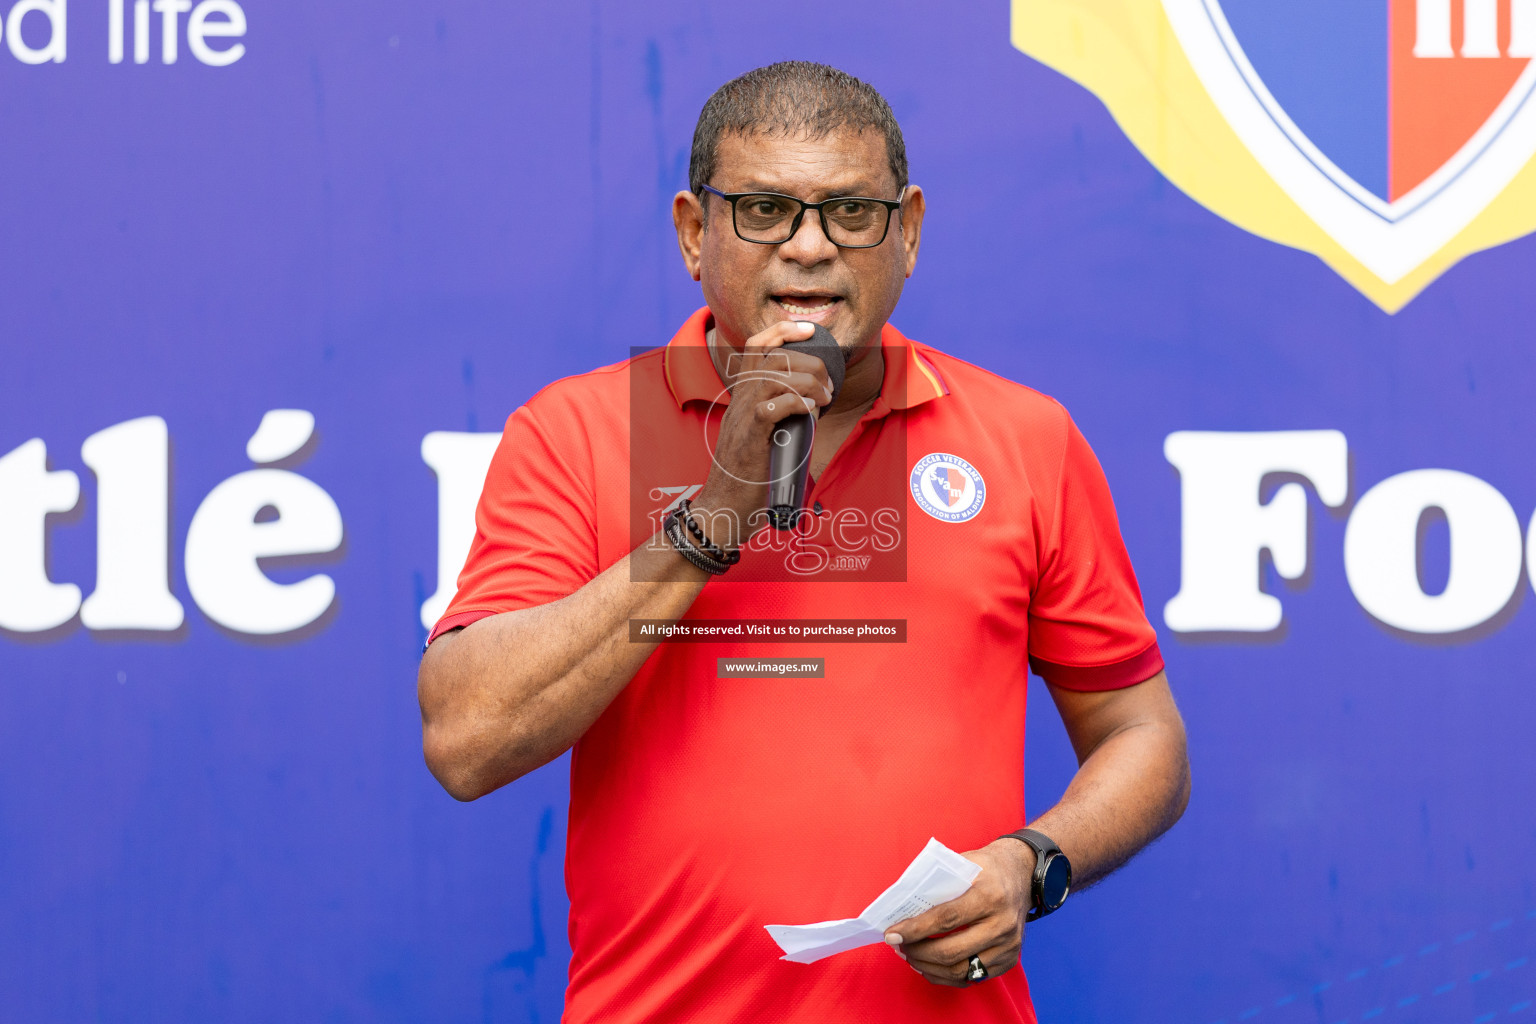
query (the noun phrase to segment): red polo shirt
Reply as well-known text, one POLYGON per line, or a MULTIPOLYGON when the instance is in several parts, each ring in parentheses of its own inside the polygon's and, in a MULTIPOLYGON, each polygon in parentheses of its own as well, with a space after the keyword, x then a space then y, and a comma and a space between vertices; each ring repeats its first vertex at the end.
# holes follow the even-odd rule
MULTIPOLYGON (((571 901, 567 1021, 1034 1022, 1027 982, 1021 969, 964 990, 929 985, 884 946, 859 949, 809 965, 786 963, 763 926, 852 917, 894 880, 931 835, 959 852, 978 848, 1026 822, 1022 776, 1028 667, 1061 687, 1096 691, 1137 684, 1162 668, 1100 465, 1065 410, 1052 399, 906 338, 888 324, 882 334, 884 390, 807 495, 842 525, 805 538, 790 569, 787 552, 755 543, 733 571, 706 584, 687 617, 720 620, 905 620, 905 643, 753 642, 662 643, 573 750, 566 879, 571 901), (717 678, 718 657, 824 658, 824 678, 717 678)), ((509 418, 477 511, 478 531, 455 597, 432 636, 488 615, 550 602, 576 590, 648 537, 661 510, 705 481, 726 398, 704 345, 708 309, 695 313, 667 347, 547 387, 509 418)))

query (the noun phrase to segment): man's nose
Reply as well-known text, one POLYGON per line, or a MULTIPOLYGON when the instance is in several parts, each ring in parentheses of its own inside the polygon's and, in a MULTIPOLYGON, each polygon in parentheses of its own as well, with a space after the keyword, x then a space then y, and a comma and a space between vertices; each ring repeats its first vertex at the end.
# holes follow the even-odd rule
POLYGON ((819 212, 815 210, 806 210, 797 229, 790 239, 779 245, 779 253, 782 258, 808 266, 835 258, 838 248, 826 235, 819 212))

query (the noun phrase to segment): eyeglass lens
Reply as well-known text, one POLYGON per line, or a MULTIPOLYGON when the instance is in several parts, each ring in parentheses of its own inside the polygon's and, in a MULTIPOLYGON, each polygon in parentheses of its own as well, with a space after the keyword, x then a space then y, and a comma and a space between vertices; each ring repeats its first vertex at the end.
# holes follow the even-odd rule
MULTIPOLYGON (((821 209, 824 228, 833 244, 852 247, 876 245, 884 238, 891 212, 889 207, 856 196, 834 201, 821 209)), ((770 194, 750 194, 737 199, 735 207, 735 221, 737 230, 746 240, 777 244, 789 241, 797 218, 804 207, 792 198, 770 194)))

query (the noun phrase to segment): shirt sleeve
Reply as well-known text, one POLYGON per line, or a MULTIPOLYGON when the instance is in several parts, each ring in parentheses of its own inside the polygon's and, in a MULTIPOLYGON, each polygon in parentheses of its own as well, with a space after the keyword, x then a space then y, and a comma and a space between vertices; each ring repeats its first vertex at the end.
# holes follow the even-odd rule
POLYGON ((1055 505, 1039 560, 1040 572, 1030 606, 1029 655, 1031 670, 1052 684, 1067 689, 1089 691, 1118 689, 1144 682, 1164 667, 1153 629, 1146 617, 1140 591, 1121 536, 1110 490, 1098 460, 1076 426, 1068 416, 1063 456, 1055 496, 1055 505))
POLYGON ((556 401, 541 405, 538 397, 511 415, 491 463, 476 511, 476 534, 458 582, 457 592, 428 638, 428 645, 444 633, 490 615, 548 603, 571 594, 598 574, 597 537, 592 466, 579 418, 566 417, 556 401))

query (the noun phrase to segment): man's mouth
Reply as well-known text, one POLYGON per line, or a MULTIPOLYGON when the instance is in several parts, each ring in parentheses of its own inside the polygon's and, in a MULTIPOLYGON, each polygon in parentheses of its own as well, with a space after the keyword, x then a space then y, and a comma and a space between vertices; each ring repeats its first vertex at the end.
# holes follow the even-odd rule
POLYGON ((816 317, 831 313, 842 301, 841 296, 827 295, 775 295, 774 300, 788 315, 800 317, 816 317))

